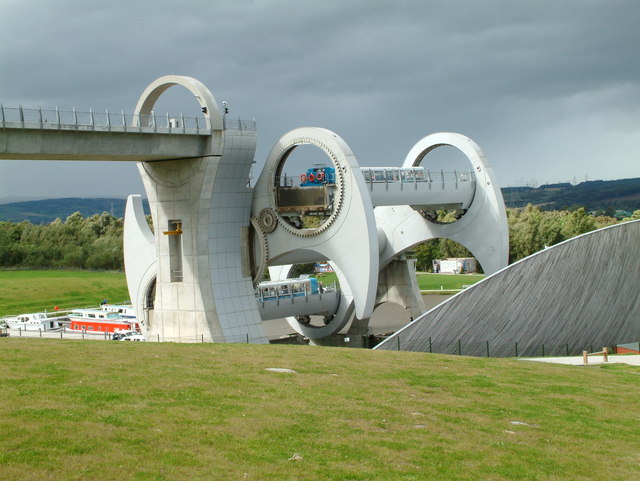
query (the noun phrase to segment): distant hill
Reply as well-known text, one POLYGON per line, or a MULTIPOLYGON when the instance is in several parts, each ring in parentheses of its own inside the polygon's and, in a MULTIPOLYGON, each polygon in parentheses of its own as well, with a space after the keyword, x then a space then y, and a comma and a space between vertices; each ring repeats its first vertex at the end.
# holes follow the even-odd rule
MULTIPOLYGON (((506 187, 501 189, 507 207, 523 207, 529 204, 537 205, 546 210, 563 210, 578 207, 584 207, 589 211, 600 211, 613 216, 616 211, 625 211, 632 212, 640 209, 640 178, 604 181, 588 181, 575 185, 569 183, 547 184, 536 187, 506 187)), ((126 199, 108 198, 60 198, 52 199, 16 202, 0 204, 0 220, 16 222, 27 220, 35 224, 49 223, 58 218, 65 220, 68 216, 77 211, 85 217, 106 212, 112 213, 117 218, 123 217, 126 203, 126 199)), ((145 213, 149 212, 148 202, 144 200, 145 213)))
MULTIPOLYGON (((117 218, 123 218, 126 203, 126 199, 98 198, 58 198, 52 199, 8 203, 0 205, 0 220, 4 221, 19 222, 27 220, 34 224, 47 224, 60 217, 63 221, 74 212, 79 212, 85 217, 108 212, 117 218)), ((149 212, 148 202, 144 200, 143 202, 146 214, 149 212)))
POLYGON ((631 212, 640 209, 640 178, 625 179, 604 181, 600 180, 583 182, 575 185, 569 183, 549 184, 542 185, 536 188, 532 187, 510 187, 502 188, 503 196, 507 207, 522 207, 528 204, 538 205, 546 210, 561 210, 573 208, 577 206, 583 207, 589 211, 605 211, 611 215, 616 211, 621 210, 631 212))

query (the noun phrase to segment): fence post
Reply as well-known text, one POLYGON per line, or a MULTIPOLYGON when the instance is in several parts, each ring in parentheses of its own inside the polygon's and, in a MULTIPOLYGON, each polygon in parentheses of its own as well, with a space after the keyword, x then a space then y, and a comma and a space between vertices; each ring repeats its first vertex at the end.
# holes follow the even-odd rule
POLYGON ((63 330, 61 330, 60 333, 60 337, 62 340, 63 336, 63 330))
POLYGON ((43 329, 39 328, 39 336, 41 339, 42 335, 42 330, 43 329))
POLYGON ((546 345, 542 344, 542 357, 545 357, 545 346, 546 345))
POLYGON ((569 356, 569 345, 567 342, 566 347, 566 356, 569 356))
POLYGON ((22 337, 22 330, 20 326, 19 329, 19 337, 22 337))
POLYGON ((490 356, 489 341, 486 341, 486 347, 487 357, 491 357, 490 356))
POLYGON ((461 339, 458 339, 458 355, 461 355, 461 339))
POLYGON ((158 333, 157 335, 157 340, 158 344, 160 342, 160 338, 158 333))
POLYGON ((397 339, 397 350, 400 351, 400 337, 398 334, 397 339))
POLYGON ((518 342, 515 342, 515 357, 518 357, 518 342))
POLYGON ((429 352, 432 353, 432 339, 433 338, 429 337, 429 352))
POLYGON ((246 343, 249 344, 249 333, 247 333, 246 336, 246 343))

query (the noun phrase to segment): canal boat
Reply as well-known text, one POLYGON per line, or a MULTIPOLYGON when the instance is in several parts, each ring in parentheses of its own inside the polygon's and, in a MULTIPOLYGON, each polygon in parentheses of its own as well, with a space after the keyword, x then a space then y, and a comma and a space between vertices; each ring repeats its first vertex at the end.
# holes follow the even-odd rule
POLYGON ((3 318, 9 328, 14 329, 19 329, 25 331, 53 331, 58 330, 62 327, 62 323, 68 319, 64 316, 49 317, 47 313, 39 313, 22 314, 15 316, 7 316, 3 318))
POLYGON ((139 330, 139 326, 136 318, 123 316, 120 312, 110 312, 106 310, 88 308, 90 309, 75 309, 70 312, 68 316, 70 322, 68 328, 72 331, 80 331, 100 333, 106 332, 111 333, 123 331, 139 330))

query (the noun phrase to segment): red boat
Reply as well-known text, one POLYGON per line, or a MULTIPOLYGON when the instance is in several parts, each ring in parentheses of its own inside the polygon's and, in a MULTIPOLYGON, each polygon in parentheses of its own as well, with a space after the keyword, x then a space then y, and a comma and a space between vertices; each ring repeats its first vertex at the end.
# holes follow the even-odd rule
POLYGON ((99 309, 74 309, 68 316, 70 323, 70 330, 93 332, 107 332, 112 333, 121 331, 140 330, 136 318, 124 317, 118 312, 109 312, 99 309))

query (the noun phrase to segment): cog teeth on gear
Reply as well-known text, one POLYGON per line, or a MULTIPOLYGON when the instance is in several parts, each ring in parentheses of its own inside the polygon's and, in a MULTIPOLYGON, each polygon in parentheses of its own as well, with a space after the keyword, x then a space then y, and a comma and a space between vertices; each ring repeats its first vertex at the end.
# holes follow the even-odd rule
POLYGON ((263 233, 270 233, 274 231, 277 227, 278 223, 278 216, 275 211, 271 208, 264 208, 259 212, 257 220, 258 224, 260 228, 263 233))

